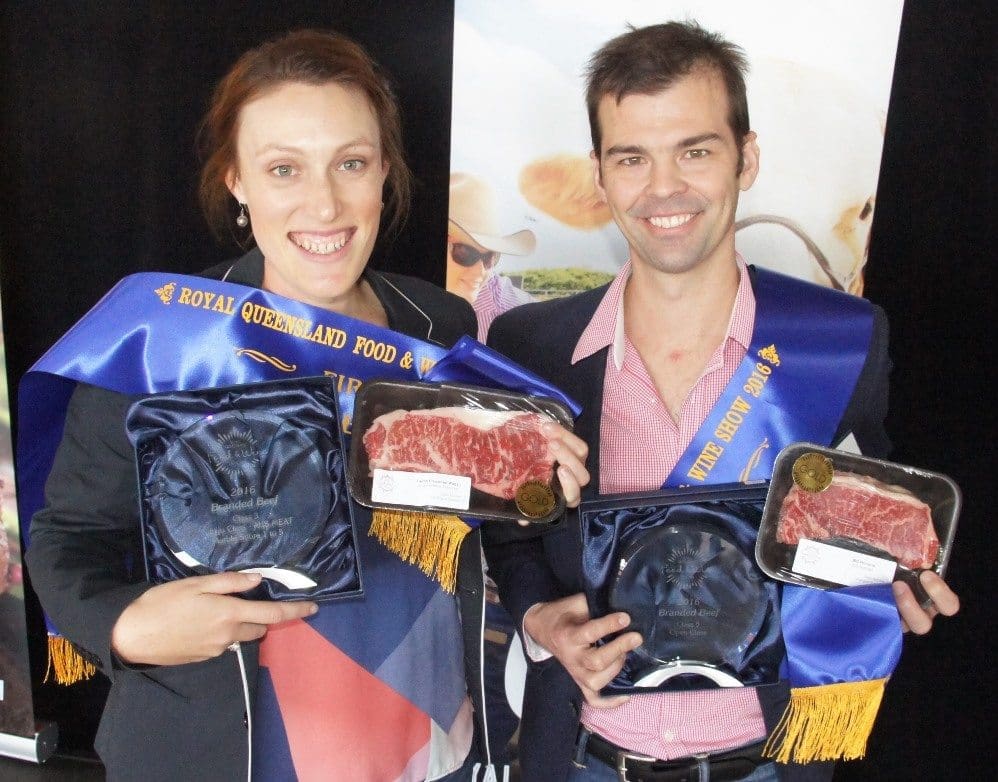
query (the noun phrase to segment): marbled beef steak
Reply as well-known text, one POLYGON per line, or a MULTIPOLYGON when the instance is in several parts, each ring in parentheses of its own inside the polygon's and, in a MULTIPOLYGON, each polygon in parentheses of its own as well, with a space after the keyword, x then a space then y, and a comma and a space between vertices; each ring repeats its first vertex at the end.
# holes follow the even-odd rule
POLYGON ((800 539, 825 540, 836 538, 854 539, 884 550, 908 568, 931 568, 935 562, 939 548, 939 541, 933 526, 929 506, 902 487, 888 485, 869 477, 846 472, 836 472, 830 485, 824 491, 812 492, 793 485, 782 503, 777 528, 777 541, 794 546, 800 539))
POLYGON ((518 487, 528 480, 551 482, 553 461, 548 452, 546 438, 540 433, 540 425, 551 419, 532 412, 476 410, 460 407, 443 407, 426 410, 398 410, 376 417, 363 437, 371 471, 377 468, 409 472, 429 472, 470 477, 475 489, 508 500, 514 498, 518 487))

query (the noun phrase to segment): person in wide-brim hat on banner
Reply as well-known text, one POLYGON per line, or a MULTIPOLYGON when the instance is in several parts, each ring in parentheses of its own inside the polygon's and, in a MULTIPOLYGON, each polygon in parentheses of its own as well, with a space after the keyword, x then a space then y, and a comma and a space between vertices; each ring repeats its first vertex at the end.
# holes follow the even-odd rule
POLYGON ((532 295, 516 286, 508 277, 496 273, 501 255, 525 256, 533 252, 537 242, 534 233, 528 228, 504 234, 499 225, 494 193, 488 184, 479 178, 467 173, 454 173, 450 176, 446 290, 463 297, 472 304, 478 319, 479 339, 484 341, 493 318, 517 305, 533 301, 532 295))

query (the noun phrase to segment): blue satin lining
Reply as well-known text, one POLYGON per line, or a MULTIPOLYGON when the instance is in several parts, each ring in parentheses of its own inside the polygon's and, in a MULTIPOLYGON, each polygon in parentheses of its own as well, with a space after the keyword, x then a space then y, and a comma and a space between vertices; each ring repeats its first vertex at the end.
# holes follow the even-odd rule
POLYGON ((158 582, 239 567, 281 567, 304 573, 317 582, 317 587, 295 590, 267 578, 248 597, 275 599, 327 599, 361 594, 361 577, 344 469, 344 455, 337 418, 335 380, 328 378, 297 378, 192 392, 166 392, 139 401, 130 408, 126 421, 127 432, 136 448, 147 571, 150 580, 158 582), (273 510, 279 517, 296 507, 302 518, 325 512, 315 529, 293 528, 276 545, 264 539, 248 544, 215 543, 212 529, 201 539, 196 528, 212 518, 206 507, 213 501, 229 503, 231 487, 219 485, 226 477, 212 461, 219 444, 201 431, 206 421, 210 424, 226 415, 235 415, 269 435, 259 446, 259 481, 251 483, 255 494, 249 499, 285 497, 273 510), (171 552, 178 540, 188 540, 187 553, 211 567, 187 568, 171 552), (152 519, 166 516, 172 533, 163 531, 152 519), (186 517, 182 510, 194 502, 202 512, 186 517), (191 498, 192 484, 201 488, 199 496, 191 498))
MULTIPOLYGON (((732 605, 744 599, 739 586, 748 594, 759 597, 754 607, 749 609, 751 630, 745 637, 745 642, 733 647, 720 637, 710 660, 702 660, 734 675, 746 686, 776 682, 784 651, 780 633, 779 589, 774 582, 764 577, 754 562, 755 536, 763 505, 763 499, 684 502, 681 493, 675 492, 671 498, 648 499, 625 508, 583 509, 583 582, 592 615, 601 617, 611 611, 610 584, 622 557, 655 531, 671 526, 710 531, 738 550, 714 546, 717 557, 708 556, 702 582, 697 585, 697 598, 723 612, 725 603, 732 605), (742 570, 738 580, 732 578, 731 567, 742 570)), ((701 677, 679 677, 657 688, 634 688, 635 681, 659 663, 639 651, 630 653, 621 672, 606 689, 607 694, 684 688, 699 689, 716 685, 701 677)), ((667 598, 663 591, 661 571, 652 566, 636 576, 637 589, 651 600, 667 598)), ((696 645, 701 651, 709 647, 715 639, 705 638, 696 645)), ((742 602, 737 611, 746 610, 742 602)))

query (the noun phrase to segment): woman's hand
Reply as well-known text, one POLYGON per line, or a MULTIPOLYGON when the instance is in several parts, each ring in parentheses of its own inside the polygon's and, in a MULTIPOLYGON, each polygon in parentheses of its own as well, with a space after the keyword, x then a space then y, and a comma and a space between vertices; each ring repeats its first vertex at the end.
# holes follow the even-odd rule
POLYGON ((261 575, 227 572, 178 580, 153 586, 125 608, 112 630, 111 648, 125 663, 163 665, 174 665, 202 661, 221 655, 232 643, 262 638, 269 626, 315 614, 318 606, 311 602, 249 601, 233 595, 259 585, 261 575))

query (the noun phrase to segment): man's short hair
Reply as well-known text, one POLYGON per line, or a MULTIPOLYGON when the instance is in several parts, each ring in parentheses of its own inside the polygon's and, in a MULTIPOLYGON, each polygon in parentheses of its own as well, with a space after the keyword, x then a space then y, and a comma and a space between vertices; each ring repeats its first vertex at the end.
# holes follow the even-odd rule
POLYGON ((747 60, 741 48, 691 21, 679 22, 675 21, 641 28, 631 27, 629 31, 609 41, 590 58, 587 70, 587 105, 594 152, 600 157, 602 135, 598 117, 599 104, 604 96, 612 95, 618 102, 629 94, 652 95, 670 87, 674 82, 699 68, 712 68, 722 77, 727 91, 729 108, 728 122, 739 148, 750 128, 745 83, 747 60))

